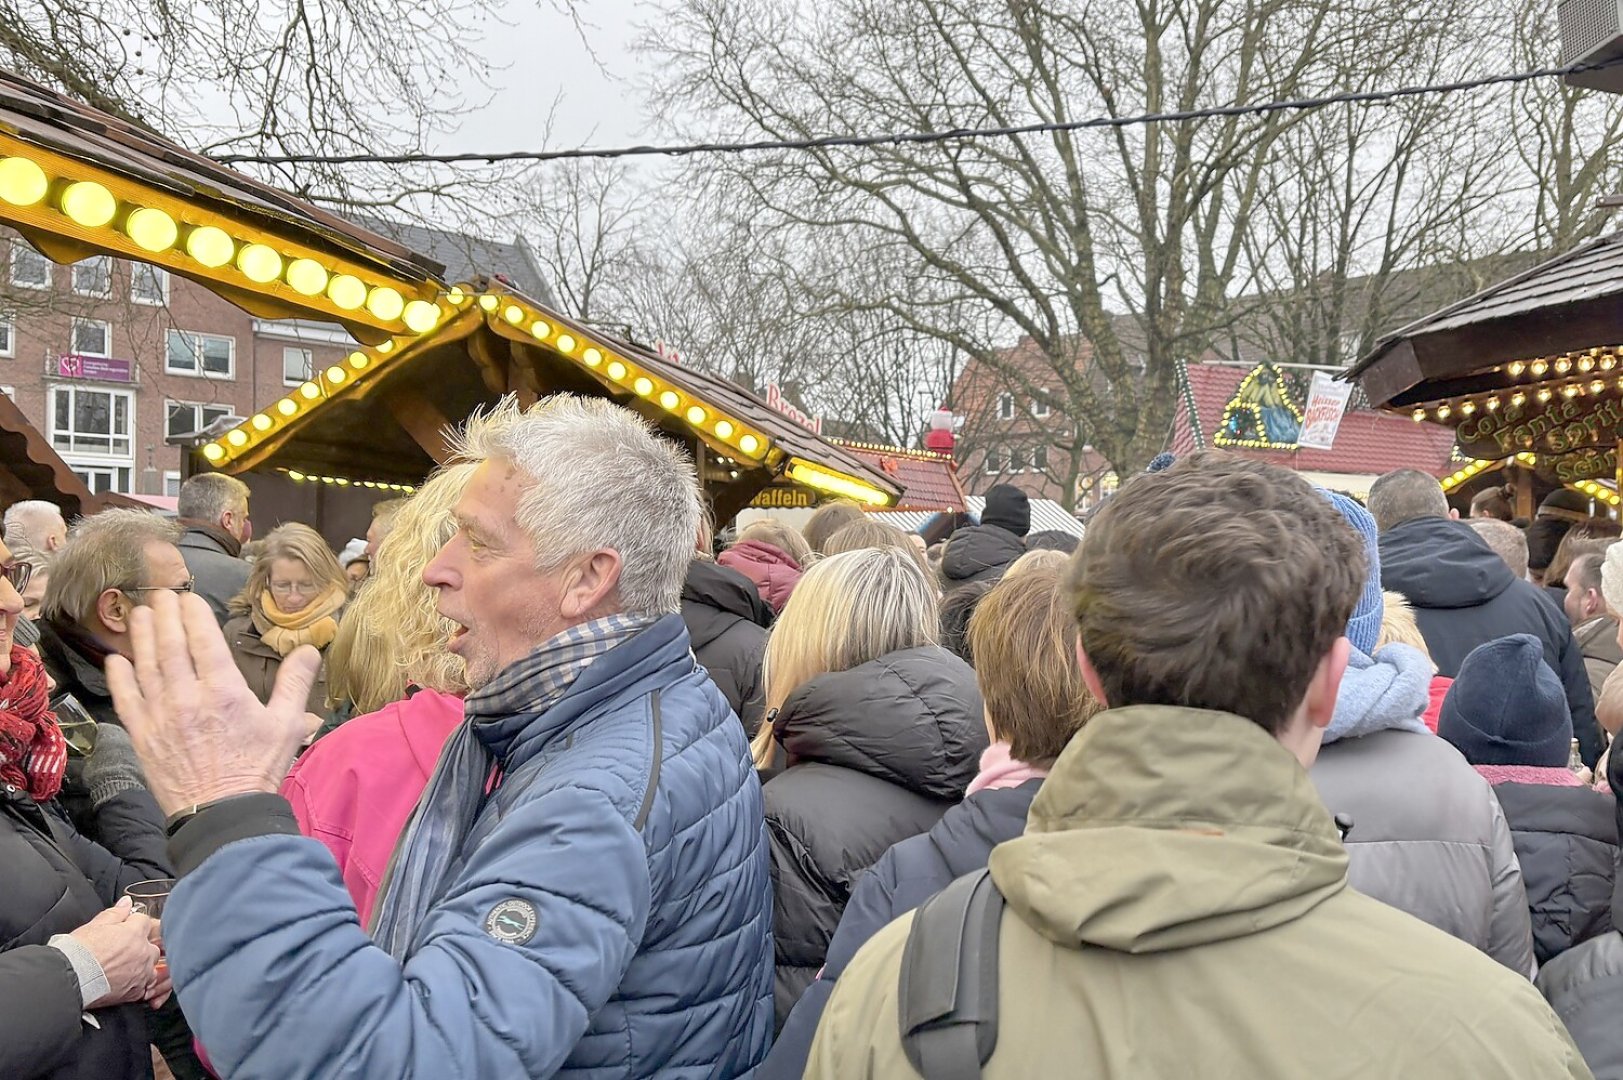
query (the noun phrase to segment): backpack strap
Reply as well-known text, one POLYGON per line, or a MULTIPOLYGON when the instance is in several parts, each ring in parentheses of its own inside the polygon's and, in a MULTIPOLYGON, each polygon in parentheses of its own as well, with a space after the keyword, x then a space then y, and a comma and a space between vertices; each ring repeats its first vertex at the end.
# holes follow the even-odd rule
POLYGON ((977 1080, 996 1046, 998 1009, 998 934, 1005 901, 985 868, 954 882, 917 910, 904 950, 900 978, 899 1019, 903 1049, 911 1065, 927 1080, 977 1080))

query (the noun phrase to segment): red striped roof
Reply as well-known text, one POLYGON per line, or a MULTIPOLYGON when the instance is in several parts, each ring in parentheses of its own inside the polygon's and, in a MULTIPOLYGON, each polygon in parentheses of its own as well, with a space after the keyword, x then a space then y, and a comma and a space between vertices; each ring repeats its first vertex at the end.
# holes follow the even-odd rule
POLYGON ((926 511, 967 511, 965 493, 958 479, 956 464, 951 457, 926 451, 828 439, 864 462, 879 471, 903 489, 901 501, 891 509, 926 511))

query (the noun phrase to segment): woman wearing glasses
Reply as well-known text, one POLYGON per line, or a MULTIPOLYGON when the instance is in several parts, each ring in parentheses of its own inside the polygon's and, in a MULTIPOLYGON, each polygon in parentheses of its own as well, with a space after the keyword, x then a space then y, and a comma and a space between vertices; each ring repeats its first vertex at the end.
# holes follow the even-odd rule
MULTIPOLYGON (((237 663, 251 687, 263 702, 269 699, 282 659, 300 645, 309 644, 324 652, 337 634, 339 616, 348 596, 346 578, 329 546, 313 528, 292 522, 276 528, 266 537, 264 550, 253 566, 244 590, 229 603, 230 618, 223 629, 237 663)), ((324 716, 327 691, 325 663, 308 699, 308 711, 324 716)))

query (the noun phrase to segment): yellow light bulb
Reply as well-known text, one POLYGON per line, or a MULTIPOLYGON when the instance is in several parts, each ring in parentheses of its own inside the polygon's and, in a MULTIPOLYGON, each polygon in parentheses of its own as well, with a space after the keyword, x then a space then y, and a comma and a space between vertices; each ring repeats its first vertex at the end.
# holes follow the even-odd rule
POLYGON ((668 390, 661 393, 659 400, 662 407, 668 411, 675 411, 678 407, 680 403, 680 399, 679 395, 672 391, 668 390))
POLYGON ((252 424, 255 429, 262 432, 270 429, 273 424, 272 418, 263 413, 255 415, 252 419, 252 424))
POLYGON ((381 354, 387 354, 393 351, 395 344, 394 339, 389 339, 376 346, 376 351, 381 354))
POLYGON ((1470 401, 1466 401, 1460 406, 1460 411, 1463 415, 1468 416, 1472 415, 1476 410, 1476 406, 1474 402, 1470 401))
POLYGON ((227 440, 230 445, 240 448, 248 443, 248 434, 240 428, 229 431, 227 435, 227 440))
POLYGON ((397 290, 386 286, 379 286, 370 291, 366 303, 368 311, 378 319, 384 321, 393 321, 402 315, 404 307, 404 299, 397 290))
POLYGON ((532 336, 539 340, 545 340, 551 333, 551 328, 549 324, 544 321, 538 320, 531 324, 530 331, 532 336))
POLYGON ((179 236, 178 225, 169 214, 154 208, 139 208, 131 213, 125 224, 125 231, 136 245, 149 252, 163 252, 173 247, 179 236))
POLYGON ((695 405, 689 407, 686 413, 686 418, 691 424, 698 425, 703 423, 706 418, 705 410, 699 406, 695 405))
POLYGON ((1530 370, 1535 377, 1539 377, 1544 375, 1548 369, 1547 363, 1543 360, 1539 360, 1532 363, 1530 370))
POLYGON ((1510 402, 1513 407, 1519 407, 1525 403, 1526 397, 1524 393, 1518 392, 1511 396, 1510 402))
POLYGON ((442 312, 438 305, 423 300, 414 300, 405 305, 402 318, 407 327, 417 333, 425 333, 433 329, 441 319, 442 312))
POLYGON ((300 258, 292 261, 287 268, 286 279, 289 286, 302 295, 312 297, 322 294, 327 287, 329 280, 329 272, 319 263, 309 258, 300 258))
POLYGON ((1579 359, 1577 367, 1582 373, 1587 373, 1593 369, 1595 365, 1595 360, 1587 355, 1579 359))
POLYGON ((242 248, 236 260, 238 268, 243 274, 256 283, 265 284, 277 279, 281 275, 283 264, 281 256, 273 249, 263 244, 249 244, 242 248))
POLYGON ((1541 403, 1548 402, 1551 398, 1553 396, 1551 391, 1547 388, 1540 390, 1537 395, 1538 399, 1541 403))
POLYGON ((1611 371, 1617 362, 1614 356, 1609 354, 1601 358, 1600 366, 1603 371, 1611 371))
POLYGON ((0 158, 0 199, 15 206, 30 206, 39 202, 46 196, 49 186, 49 181, 41 167, 31 160, 19 157, 0 158))
POLYGON ((734 431, 733 425, 728 420, 719 420, 715 426, 715 431, 718 436, 723 439, 730 439, 734 431))
POLYGON ((1412 415, 1412 419, 1417 423, 1422 422, 1426 419, 1426 413, 1424 409, 1415 409, 1412 415))
POLYGON ((460 306, 466 302, 467 296, 460 287, 452 287, 447 293, 447 300, 452 304, 456 306, 460 306))
POLYGON ((337 477, 334 482, 339 486, 348 486, 349 482, 348 478, 337 477))
POLYGON ((289 478, 296 482, 302 482, 307 479, 306 475, 299 471, 290 469, 286 472, 289 478))
POLYGON ((203 447, 203 454, 210 462, 219 462, 225 455, 225 450, 217 443, 210 442, 203 447))
POLYGON ((101 184, 91 181, 81 181, 69 185, 62 193, 61 206, 64 213, 77 224, 87 227, 99 227, 108 224, 117 213, 117 201, 109 190, 101 184))
POLYGON ((1604 381, 1597 379, 1590 383, 1590 390, 1594 393, 1598 394, 1604 391, 1606 385, 1604 381))
POLYGON ((627 369, 625 365, 618 361, 611 361, 606 370, 611 379, 618 381, 622 381, 625 377, 627 373, 627 369))
POLYGON ((209 268, 218 268, 230 262, 235 251, 235 246, 230 236, 220 229, 213 226, 202 226, 191 231, 186 240, 186 250, 196 261, 209 268))
POLYGON ((1436 414, 1439 419, 1446 419, 1451 413, 1451 409, 1447 404, 1437 407, 1436 414))
POLYGON ((357 371, 363 370, 370 364, 370 359, 365 353, 359 352, 353 352, 346 358, 350 366, 357 371))
POLYGON ((647 397, 652 394, 654 387, 653 382, 645 377, 638 377, 633 384, 633 388, 638 395, 647 397))
POLYGON ((566 333, 558 337, 556 341, 556 347, 561 353, 568 354, 572 352, 576 345, 575 339, 566 333))
POLYGON ((1488 399, 1485 406, 1489 412, 1497 411, 1500 406, 1500 399, 1496 397, 1488 399))
POLYGON ((341 367, 335 365, 327 369, 325 373, 326 380, 335 385, 342 384, 347 377, 347 372, 341 367))
POLYGON ((504 317, 510 324, 519 325, 524 319, 524 313, 522 309, 516 305, 508 305, 503 312, 504 317))
POLYGON ((283 398, 276 405, 277 411, 286 417, 290 417, 296 414, 298 407, 297 403, 290 398, 283 398))
POLYGON ((602 355, 601 351, 595 348, 587 348, 583 354, 583 358, 587 365, 596 368, 602 361, 602 355))
POLYGON ((319 386, 314 382, 305 382, 299 389, 299 393, 308 400, 314 400, 320 397, 322 392, 319 386))
POLYGON ((494 312, 499 305, 499 301, 495 296, 486 294, 480 297, 479 300, 480 307, 487 312, 494 312))
POLYGON ((327 286, 327 297, 339 308, 346 311, 360 308, 366 302, 367 292, 365 284, 356 277, 346 274, 339 274, 332 277, 327 286))
POLYGON ((1518 361, 1508 365, 1508 373, 1513 377, 1519 377, 1525 369, 1525 366, 1522 362, 1518 361))
POLYGON ((747 454, 753 455, 758 451, 760 444, 756 436, 749 434, 745 434, 740 440, 739 444, 742 451, 747 454))

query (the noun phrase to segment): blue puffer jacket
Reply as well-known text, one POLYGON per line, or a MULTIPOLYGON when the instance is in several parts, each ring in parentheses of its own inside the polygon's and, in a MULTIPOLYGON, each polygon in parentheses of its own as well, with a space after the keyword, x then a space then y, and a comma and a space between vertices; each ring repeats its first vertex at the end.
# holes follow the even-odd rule
POLYGON ((251 796, 208 809, 181 828, 171 844, 182 875, 165 912, 166 945, 179 998, 216 1065, 228 1077, 506 1078, 511 1077, 732 1077, 746 1073, 764 1057, 772 1032, 771 886, 761 795, 740 726, 712 682, 695 666, 682 620, 673 614, 595 660, 553 708, 528 722, 477 730, 500 761, 506 781, 487 802, 465 845, 456 879, 425 923, 404 968, 370 942, 326 847, 290 831, 291 814, 277 796, 251 796))

